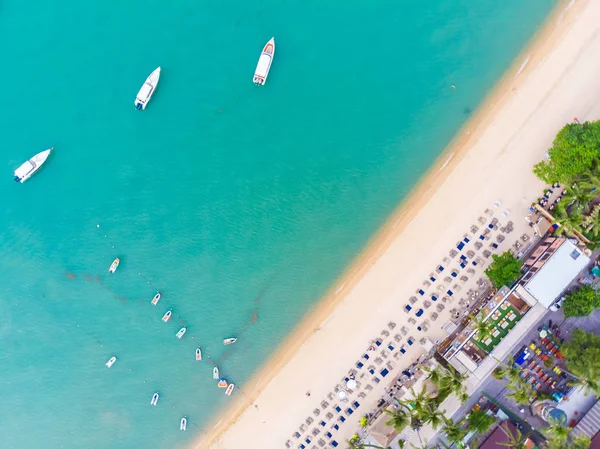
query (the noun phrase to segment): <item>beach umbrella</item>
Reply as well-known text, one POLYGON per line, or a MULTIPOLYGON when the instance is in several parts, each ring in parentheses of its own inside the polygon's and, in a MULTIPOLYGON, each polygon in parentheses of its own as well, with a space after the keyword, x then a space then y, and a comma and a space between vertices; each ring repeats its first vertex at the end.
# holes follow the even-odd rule
POLYGON ((355 379, 349 379, 347 383, 347 387, 352 390, 353 390, 357 387, 357 383, 355 379))

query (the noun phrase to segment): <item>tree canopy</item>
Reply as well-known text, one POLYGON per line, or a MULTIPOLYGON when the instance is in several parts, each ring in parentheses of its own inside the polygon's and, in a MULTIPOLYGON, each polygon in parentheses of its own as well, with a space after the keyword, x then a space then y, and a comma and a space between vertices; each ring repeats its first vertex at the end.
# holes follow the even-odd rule
POLYGON ((511 286, 521 275, 521 270, 522 262, 513 255, 511 251, 507 251, 500 255, 492 255, 493 260, 489 267, 485 271, 485 273, 495 287, 499 288, 504 285, 511 286))
POLYGON ((548 152, 550 159, 542 161, 535 165, 533 171, 537 177, 549 184, 556 182, 570 184, 575 177, 591 169, 593 162, 600 158, 600 121, 595 122, 573 123, 565 125, 556 136, 552 146, 548 152))
POLYGON ((596 396, 600 396, 600 386, 597 385, 600 380, 600 336, 586 332, 581 329, 575 329, 572 333, 572 338, 570 342, 562 344, 560 347, 561 352, 567 360, 567 369, 577 378, 573 384, 581 386, 586 390, 595 392, 596 396))
POLYGON ((565 296, 565 300, 563 305, 565 317, 570 317, 587 316, 591 314, 595 308, 600 307, 600 297, 594 288, 589 285, 584 285, 565 296))

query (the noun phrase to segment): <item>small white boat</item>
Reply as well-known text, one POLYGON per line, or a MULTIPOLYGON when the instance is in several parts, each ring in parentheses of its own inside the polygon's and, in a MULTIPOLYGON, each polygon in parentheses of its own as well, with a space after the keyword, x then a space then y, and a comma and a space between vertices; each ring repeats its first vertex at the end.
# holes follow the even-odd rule
POLYGON ((213 369, 213 380, 218 380, 219 378, 219 371, 218 367, 215 366, 213 369))
POLYGON ((229 396, 233 391, 235 387, 236 386, 232 383, 227 387, 227 391, 226 389, 225 394, 229 396))
POLYGON ((177 332, 176 337, 179 339, 181 339, 187 330, 185 326, 184 326, 177 332))
POLYGON ((172 310, 169 310, 163 315, 162 320, 164 322, 168 322, 172 315, 172 310))
POLYGON ((30 159, 24 163, 14 171, 14 178, 15 182, 19 182, 23 183, 33 175, 37 171, 38 171, 45 162, 54 148, 50 148, 37 154, 30 159))
POLYGON ((157 292, 157 293, 153 298, 151 302, 152 305, 157 305, 161 297, 161 293, 159 292, 157 292))
POLYGON ((196 349, 196 353, 195 351, 197 361, 201 361, 202 359, 202 355, 200 347, 199 347, 197 348, 196 349))
POLYGON ((114 273, 117 269, 120 263, 120 258, 116 258, 112 263, 110 267, 109 268, 109 273, 114 273))
POLYGON ((256 85, 264 85, 268 76, 274 55, 275 47, 274 36, 267 43, 264 47, 258 61, 255 72, 254 76, 253 81, 256 85))
POLYGON ((228 383, 225 378, 221 378, 218 383, 218 388, 227 388, 228 384, 228 383))
POLYGON ((137 110, 141 110, 145 109, 153 94, 156 89, 160 76, 161 68, 157 67, 148 77, 141 88, 136 97, 134 104, 137 110))
POLYGON ((156 406, 159 398, 159 395, 157 391, 153 396, 151 400, 151 404, 152 406, 156 406))
POLYGON ((223 342, 224 345, 229 345, 234 344, 237 340, 237 338, 226 338, 228 339, 224 339, 223 342))
POLYGON ((116 361, 116 357, 114 356, 109 359, 109 360, 106 364, 107 368, 111 368, 116 361))
POLYGON ((184 416, 181 420, 180 423, 180 429, 181 431, 185 431, 187 426, 187 417, 184 416))

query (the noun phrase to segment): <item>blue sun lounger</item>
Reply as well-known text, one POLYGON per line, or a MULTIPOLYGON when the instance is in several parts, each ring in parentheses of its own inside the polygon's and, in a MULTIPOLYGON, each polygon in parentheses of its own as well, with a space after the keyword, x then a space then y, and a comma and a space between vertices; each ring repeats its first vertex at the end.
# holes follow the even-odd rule
POLYGON ((423 315, 424 311, 423 309, 419 309, 416 313, 416 316, 419 317, 423 315))

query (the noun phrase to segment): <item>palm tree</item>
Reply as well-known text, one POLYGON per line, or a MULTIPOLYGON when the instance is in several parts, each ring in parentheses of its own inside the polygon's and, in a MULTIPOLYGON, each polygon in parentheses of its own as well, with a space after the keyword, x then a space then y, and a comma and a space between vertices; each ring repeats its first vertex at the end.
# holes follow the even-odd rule
POLYGON ((468 397, 464 384, 468 377, 457 370, 453 367, 449 366, 443 376, 439 380, 438 384, 439 388, 457 396, 462 402, 466 401, 468 397))
MULTIPOLYGON (((586 395, 593 392, 597 398, 600 397, 600 386, 597 381, 590 377, 586 376, 581 376, 573 378, 575 379, 569 383, 570 385, 576 387, 581 387, 586 395)), ((598 378, 595 375, 594 378, 598 378)))
POLYGON ((597 238, 600 233, 600 205, 596 205, 592 210, 589 215, 586 216, 583 220, 583 226, 585 227, 586 231, 591 232, 594 238, 597 238))
POLYGON ((428 374, 427 379, 429 380, 437 386, 439 387, 440 383, 440 380, 444 377, 444 373, 443 373, 441 368, 438 364, 436 367, 432 369, 424 368, 424 369, 428 374))
POLYGON ((562 235, 565 231, 574 231, 581 232, 581 225, 583 218, 582 212, 578 209, 572 210, 568 213, 564 212, 560 212, 561 208, 556 208, 557 212, 554 217, 556 217, 555 222, 561 225, 557 230, 556 228, 555 234, 558 236, 562 235))
POLYGON ((467 420, 469 428, 475 431, 480 434, 485 434, 490 428, 495 421, 494 417, 489 415, 483 410, 480 409, 473 412, 468 416, 467 420))
POLYGON ((509 440, 505 442, 501 442, 497 443, 497 444, 513 449, 524 449, 526 448, 525 444, 528 438, 528 435, 524 435, 517 427, 515 434, 514 435, 506 423, 503 427, 503 429, 509 440))
POLYGON ((556 420, 551 418, 549 422, 549 426, 541 431, 547 436, 552 437, 552 439, 561 442, 567 442, 569 434, 572 429, 564 426, 560 422, 556 420))
POLYGON ((590 191, 594 189, 600 189, 600 168, 596 162, 590 170, 584 173, 579 177, 578 182, 581 186, 583 188, 589 189, 590 191))
POLYGON ((398 410, 392 411, 384 408, 384 412, 390 416, 390 420, 386 422, 386 426, 392 426, 396 432, 400 433, 405 427, 411 423, 411 416, 403 410, 398 410))
POLYGON ((442 429, 442 433, 445 434, 446 440, 452 444, 455 444, 456 446, 461 448, 464 447, 463 438, 466 436, 467 432, 462 426, 459 422, 454 422, 450 419, 444 419, 445 424, 442 429))
POLYGON ((590 439, 586 436, 584 434, 573 439, 570 443, 568 447, 568 449, 587 449, 589 448, 591 443, 590 439))
POLYGON ((430 424, 436 431, 444 422, 444 412, 439 409, 436 404, 429 403, 423 407, 423 409, 418 412, 418 417, 423 423, 430 424))
POLYGON ((510 356, 507 364, 502 363, 502 367, 498 367, 492 374, 495 378, 501 380, 505 378, 512 384, 518 384, 521 380, 521 374, 523 370, 515 364, 513 356, 510 356))
POLYGON ((521 405, 525 405, 530 406, 535 400, 537 396, 537 392, 531 388, 531 386, 521 381, 515 385, 509 384, 508 387, 513 390, 513 393, 507 394, 506 397, 514 400, 516 404, 521 405))
POLYGON ((597 192, 590 192, 592 191, 589 189, 574 183, 572 187, 567 189, 567 193, 562 200, 571 211, 578 210, 582 212, 588 208, 589 202, 597 196, 597 192))
POLYGON ((474 324, 474 327, 477 332, 477 337, 479 341, 482 341, 492 337, 493 327, 489 321, 485 321, 485 316, 473 316, 472 314, 468 314, 469 318, 471 319, 474 324))
POLYGON ((418 394, 412 387, 410 390, 412 398, 403 401, 400 403, 413 412, 418 416, 419 413, 426 408, 428 404, 432 401, 432 397, 427 390, 427 386, 424 385, 418 394))

